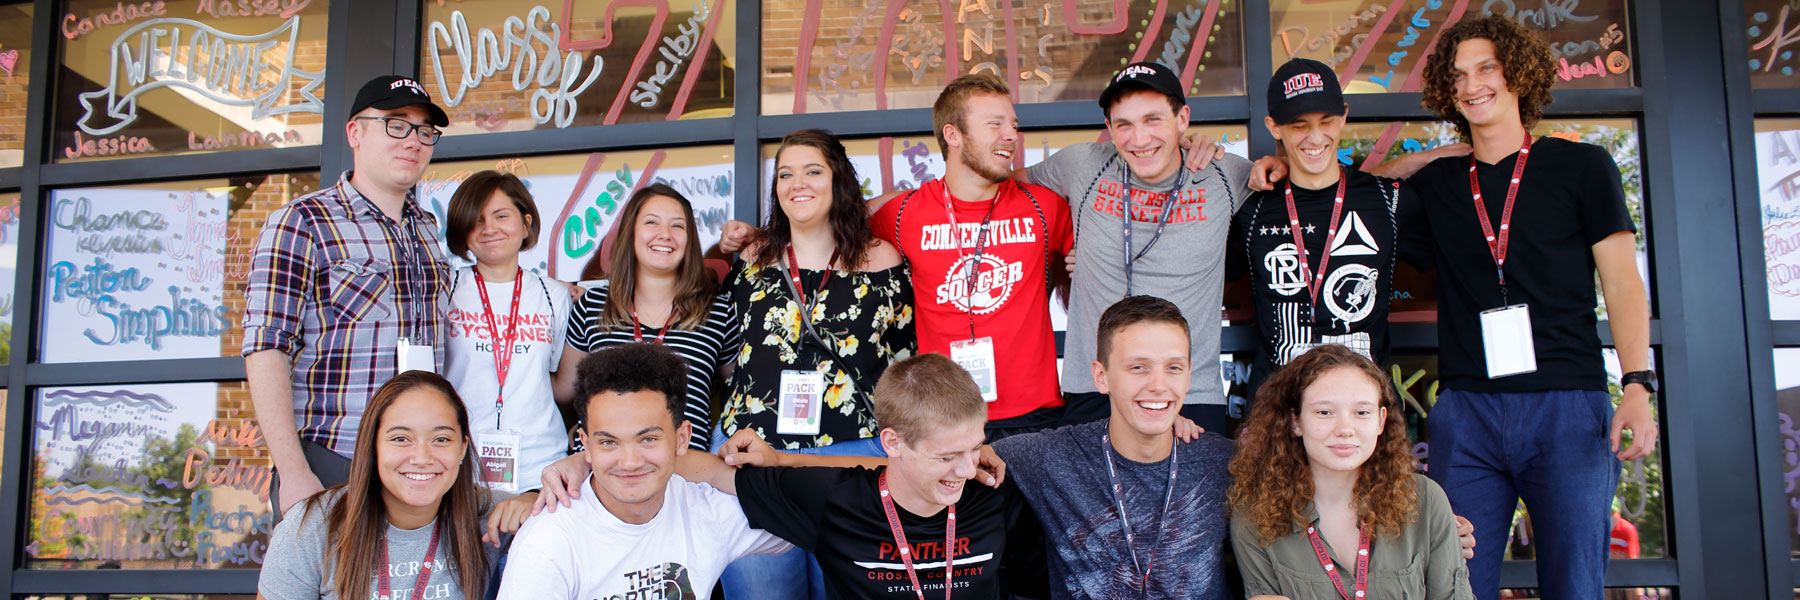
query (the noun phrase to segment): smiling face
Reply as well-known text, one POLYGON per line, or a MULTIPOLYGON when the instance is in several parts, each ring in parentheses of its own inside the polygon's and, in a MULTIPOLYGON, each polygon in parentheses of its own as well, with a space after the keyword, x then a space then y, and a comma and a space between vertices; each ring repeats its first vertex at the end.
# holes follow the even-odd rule
POLYGON ((480 263, 493 266, 515 266, 520 251, 529 234, 530 216, 522 213, 514 200, 504 192, 496 189, 483 206, 474 228, 470 230, 466 245, 480 263))
POLYGON ((1381 396, 1378 383, 1362 372, 1345 365, 1320 373, 1303 392, 1298 414, 1293 420, 1293 434, 1301 438, 1313 471, 1355 472, 1367 461, 1374 451, 1386 420, 1386 409, 1380 406, 1381 396))
POLYGON ((376 451, 376 464, 382 486, 382 497, 391 514, 435 515, 439 504, 458 476, 460 463, 468 453, 468 441, 458 425, 457 414, 449 398, 432 388, 416 387, 400 394, 382 415, 378 430, 380 436, 376 451))
POLYGON ((1338 168, 1338 163, 1336 151, 1344 124, 1344 117, 1328 113, 1319 112, 1306 114, 1287 124, 1277 125, 1272 117, 1265 117, 1265 125, 1272 136, 1282 142, 1290 171, 1316 177, 1338 168))
POLYGON ((677 427, 663 393, 652 390, 640 390, 627 393, 604 391, 590 397, 587 407, 585 454, 592 471, 592 488, 603 505, 616 516, 631 523, 645 523, 660 510, 668 480, 675 470, 676 458, 686 452, 691 432, 690 426, 685 420, 677 427))
POLYGON ((1110 396, 1112 420, 1122 420, 1133 431, 1147 437, 1172 434, 1174 422, 1190 384, 1191 368, 1188 334, 1175 324, 1157 321, 1141 321, 1123 327, 1114 332, 1106 360, 1093 362, 1092 367, 1097 390, 1110 396))
POLYGON ((672 198, 658 195, 646 199, 636 217, 634 228, 634 253, 640 268, 651 273, 675 273, 680 266, 687 244, 689 224, 681 204, 672 198))
MULTIPOLYGON (((390 190, 402 191, 418 183, 431 159, 435 147, 421 143, 416 129, 403 139, 396 139, 387 134, 385 122, 380 120, 354 119, 347 123, 347 136, 354 160, 354 179, 360 183, 371 184, 390 190)), ((355 115, 361 117, 397 117, 416 125, 426 125, 430 116, 422 105, 410 105, 401 108, 388 110, 369 108, 355 115)))
POLYGON ((1123 157, 1134 175, 1148 182, 1159 182, 1178 171, 1180 164, 1180 142, 1188 125, 1190 110, 1186 105, 1175 111, 1168 97, 1153 91, 1143 90, 1124 95, 1112 105, 1109 112, 1107 126, 1113 144, 1123 157))
POLYGON ((1518 96, 1509 89, 1502 64, 1496 54, 1496 48, 1492 41, 1484 38, 1472 38, 1457 44, 1452 68, 1453 72, 1454 96, 1458 110, 1474 129, 1519 121, 1518 96))
POLYGON ((818 149, 811 146, 796 144, 784 148, 777 157, 776 192, 780 207, 793 226, 810 226, 828 221, 832 198, 832 172, 823 153, 818 149))
POLYGON ((1009 178, 1019 138, 1018 121, 1012 104, 1006 96, 994 94, 979 94, 968 98, 964 104, 965 110, 961 124, 946 125, 945 137, 951 148, 953 158, 978 175, 991 182, 1000 182, 1009 178))
POLYGON ((937 427, 911 441, 904 440, 891 428, 881 431, 881 441, 889 456, 889 488, 905 488, 909 496, 929 503, 932 510, 954 504, 961 498, 965 484, 976 475, 976 464, 986 437, 984 418, 946 427, 937 427))

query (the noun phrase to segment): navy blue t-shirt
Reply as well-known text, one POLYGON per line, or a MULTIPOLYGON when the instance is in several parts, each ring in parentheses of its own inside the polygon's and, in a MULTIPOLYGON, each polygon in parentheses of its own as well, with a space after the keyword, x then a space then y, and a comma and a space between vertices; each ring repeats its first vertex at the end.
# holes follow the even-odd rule
POLYGON ((1008 437, 993 443, 994 450, 1007 464, 1007 481, 1018 487, 1040 520, 1051 547, 1049 564, 1055 600, 1094 598, 1229 598, 1221 561, 1228 534, 1227 492, 1231 483, 1227 465, 1235 449, 1231 441, 1212 432, 1191 443, 1176 442, 1178 465, 1173 498, 1166 514, 1162 514, 1169 481, 1169 458, 1155 463, 1137 463, 1110 451, 1102 442, 1109 420, 1103 421, 1008 437), (1149 561, 1154 543, 1155 560, 1147 594, 1143 594, 1143 572, 1134 570, 1105 464, 1110 454, 1118 473, 1139 562, 1149 561))

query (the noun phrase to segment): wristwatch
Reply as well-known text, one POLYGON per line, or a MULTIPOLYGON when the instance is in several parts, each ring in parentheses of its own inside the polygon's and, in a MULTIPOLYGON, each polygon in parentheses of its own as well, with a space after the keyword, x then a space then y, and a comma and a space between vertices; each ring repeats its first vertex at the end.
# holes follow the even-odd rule
POLYGON ((1643 385, 1647 392, 1652 393, 1657 393, 1657 377, 1654 371, 1648 370, 1642 370, 1625 373, 1621 379, 1621 387, 1635 383, 1643 385))

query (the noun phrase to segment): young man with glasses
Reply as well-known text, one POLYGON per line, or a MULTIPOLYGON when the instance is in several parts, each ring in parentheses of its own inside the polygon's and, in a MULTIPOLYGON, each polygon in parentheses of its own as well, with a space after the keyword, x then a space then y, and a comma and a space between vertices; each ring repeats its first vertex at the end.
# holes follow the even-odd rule
POLYGON ((442 371, 443 357, 437 352, 447 300, 445 263, 435 218, 418 204, 414 193, 448 118, 415 79, 385 75, 367 82, 358 93, 345 128, 354 166, 333 185, 295 199, 270 214, 255 247, 245 298, 243 352, 254 409, 263 427, 279 478, 270 489, 278 513, 326 486, 344 482, 362 411, 371 393, 395 374, 409 370, 442 371))

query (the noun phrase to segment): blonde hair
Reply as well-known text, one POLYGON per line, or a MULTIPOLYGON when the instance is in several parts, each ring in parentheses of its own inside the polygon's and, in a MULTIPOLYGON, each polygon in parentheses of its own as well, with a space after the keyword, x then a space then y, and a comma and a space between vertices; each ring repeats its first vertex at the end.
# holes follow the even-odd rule
POLYGON ((1010 98, 1010 90, 1004 81, 992 73, 982 72, 958 77, 946 86, 934 103, 932 110, 934 122, 934 132, 941 152, 948 154, 947 142, 942 130, 946 124, 954 124, 961 130, 965 130, 966 101, 973 96, 990 94, 1010 98))
POLYGON ((881 376, 874 391, 873 408, 878 423, 884 428, 894 429, 902 440, 910 443, 920 439, 928 432, 973 421, 986 424, 987 410, 980 391, 967 371, 942 354, 925 353, 891 364, 881 376))

